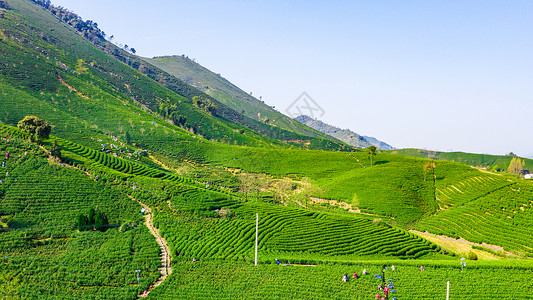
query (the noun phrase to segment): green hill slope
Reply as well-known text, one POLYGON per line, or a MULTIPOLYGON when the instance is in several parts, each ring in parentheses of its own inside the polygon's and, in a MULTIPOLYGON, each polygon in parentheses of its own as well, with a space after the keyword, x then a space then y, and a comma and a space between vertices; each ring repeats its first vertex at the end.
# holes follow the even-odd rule
POLYGON ((184 56, 162 56, 164 57, 146 58, 142 58, 147 62, 171 74, 206 93, 235 110, 242 113, 248 117, 258 121, 263 121, 268 118, 268 123, 280 128, 308 136, 327 138, 327 136, 309 127, 303 125, 277 111, 263 102, 245 92, 218 74, 216 74, 197 63, 184 56))
POLYGON ((159 249, 152 236, 142 223, 139 213, 141 206, 120 191, 120 186, 106 181, 96 181, 88 177, 84 172, 56 162, 49 161, 42 149, 13 135, 16 131, 7 131, 2 127, 0 131, 0 152, 10 154, 0 172, 0 266, 2 272, 0 283, 0 299, 34 299, 42 297, 57 299, 70 299, 91 296, 98 298, 132 299, 158 277, 159 249), (80 214, 88 215, 91 208, 106 214, 111 225, 106 231, 79 231, 75 229, 80 214), (131 275, 137 268, 143 271, 141 286, 133 285, 137 280, 131 275), (134 225, 119 227, 125 223, 134 225))
MULTIPOLYGON (((5 58, 1 73, 4 90, 11 91, 2 104, 10 106, 9 99, 22 109, 24 101, 20 101, 19 97, 31 97, 47 103, 38 107, 28 107, 28 111, 49 108, 53 110, 45 115, 58 114, 62 110, 64 116, 67 105, 71 111, 77 106, 86 116, 79 118, 81 122, 100 117, 104 122, 113 123, 106 127, 106 133, 116 136, 124 135, 127 127, 135 127, 132 123, 134 119, 125 115, 120 118, 114 117, 125 113, 116 111, 108 112, 108 118, 101 112, 108 107, 93 105, 99 101, 106 102, 112 100, 131 109, 135 107, 150 113, 155 117, 181 127, 209 139, 233 144, 290 146, 279 141, 284 140, 300 147, 344 149, 349 147, 338 142, 299 136, 290 132, 274 128, 247 118, 221 105, 214 112, 210 112, 195 104, 192 98, 197 96, 205 102, 208 96, 176 79, 170 80, 166 77, 156 79, 169 81, 169 88, 165 88, 152 79, 129 67, 107 53, 126 53, 105 41, 99 41, 100 50, 80 36, 73 28, 59 21, 41 7, 26 1, 11 0, 7 3, 11 9, 2 20, 4 31, 0 50, 5 58), (100 112, 87 111, 85 106, 91 106, 100 112), (75 101, 77 105, 73 105, 67 101, 75 101), (17 12, 23 15, 17 15, 10 12, 17 12)), ((3 120, 8 123, 14 122, 19 116, 8 116, 8 109, 4 109, 3 120)), ((58 120, 51 120, 55 125, 63 124, 58 120)), ((93 40, 99 38, 91 36, 93 40)))
MULTIPOLYGON (((505 171, 509 165, 514 156, 510 155, 502 156, 497 155, 481 154, 458 152, 446 152, 432 151, 417 149, 400 149, 389 152, 394 153, 425 158, 443 160, 452 161, 462 163, 476 167, 481 167, 494 170, 505 171)), ((524 169, 529 170, 533 170, 533 159, 523 158, 524 164, 524 169)))

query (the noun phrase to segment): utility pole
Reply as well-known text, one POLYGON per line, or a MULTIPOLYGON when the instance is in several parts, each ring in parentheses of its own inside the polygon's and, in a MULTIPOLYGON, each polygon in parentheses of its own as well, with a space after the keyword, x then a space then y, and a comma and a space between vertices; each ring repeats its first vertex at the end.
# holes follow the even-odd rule
POLYGON ((257 265, 257 261, 258 247, 258 213, 256 213, 256 227, 255 244, 255 265, 257 265))
POLYGON ((449 295, 450 287, 450 283, 451 282, 447 281, 447 291, 446 300, 449 300, 449 295))

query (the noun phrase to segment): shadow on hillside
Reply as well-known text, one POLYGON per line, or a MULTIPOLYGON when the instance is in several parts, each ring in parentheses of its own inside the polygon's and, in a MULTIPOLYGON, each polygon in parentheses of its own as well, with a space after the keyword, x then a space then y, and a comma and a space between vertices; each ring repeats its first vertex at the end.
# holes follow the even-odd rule
POLYGON ((374 162, 374 166, 381 165, 383 165, 389 163, 389 161, 387 160, 383 161, 378 161, 374 162))
POLYGON ((31 227, 35 225, 35 224, 31 222, 27 222, 19 220, 12 220, 7 223, 9 229, 21 229, 31 227))

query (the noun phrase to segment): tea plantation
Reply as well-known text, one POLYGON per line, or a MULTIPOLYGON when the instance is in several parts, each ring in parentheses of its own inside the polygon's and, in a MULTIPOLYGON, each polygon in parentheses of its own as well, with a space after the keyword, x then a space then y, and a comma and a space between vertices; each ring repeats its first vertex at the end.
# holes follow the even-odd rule
MULTIPOLYGON (((102 39, 90 39, 80 29, 45 10, 47 1, 0 0, 0 211, 0 299, 134 299, 144 297, 155 299, 375 299, 385 295, 377 286, 391 286, 387 299, 446 299, 446 282, 451 282, 450 299, 533 299, 533 183, 511 175, 482 171, 462 163, 379 152, 372 160, 362 149, 351 148, 334 140, 303 136, 264 123, 256 124, 222 106, 218 112, 204 109, 192 100, 192 96, 208 96, 154 67, 136 65, 140 60, 102 39), (469 243, 495 260, 477 260, 471 254, 462 272, 460 259, 470 254, 416 236, 411 230, 431 233, 448 242, 469 243), (50 137, 31 135, 16 127, 21 118, 34 115, 52 126, 50 137), (169 247, 170 265, 160 249, 169 247), (257 265, 255 259, 257 233, 257 265)), ((484 161, 489 158, 456 153, 453 160, 484 161)))
POLYGON ((0 267, 2 274, 0 280, 0 297, 4 299, 15 299, 19 298, 78 299, 91 295, 96 298, 123 299, 133 297, 153 282, 158 276, 159 250, 153 238, 144 226, 138 213, 140 206, 111 184, 94 181, 82 172, 66 165, 47 161, 45 153, 35 145, 1 131, 0 151, 4 157, 0 178, 0 267), (112 225, 105 232, 95 231, 78 232, 76 226, 79 215, 88 213, 92 207, 104 212, 112 225), (133 275, 135 269, 142 269, 144 276, 141 286, 133 285, 136 281, 133 275), (121 224, 133 224, 130 230, 118 230, 121 224), (4 158, 9 152, 9 158, 4 158))

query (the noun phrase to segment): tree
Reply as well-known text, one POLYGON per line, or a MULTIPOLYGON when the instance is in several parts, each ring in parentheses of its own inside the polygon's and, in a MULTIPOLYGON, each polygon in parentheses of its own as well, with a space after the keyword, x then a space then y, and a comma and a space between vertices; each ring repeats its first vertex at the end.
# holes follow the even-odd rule
POLYGON ((209 99, 199 96, 195 96, 192 98, 193 104, 193 105, 211 115, 215 112, 217 107, 215 103, 209 99))
POLYGON ((424 181, 426 181, 426 178, 427 172, 432 171, 433 171, 433 175, 434 173, 435 167, 435 163, 430 161, 425 164, 423 170, 424 168, 424 181))
POLYGON ((33 141, 41 139, 48 139, 51 132, 52 127, 43 120, 35 116, 26 116, 23 120, 19 121, 17 126, 21 130, 30 134, 30 139, 33 141))
POLYGON ((85 61, 82 59, 78 59, 75 68, 75 72, 78 74, 84 74, 86 73, 88 69, 85 65, 85 61))
POLYGON ((131 137, 129 133, 130 132, 126 132, 125 134, 125 138, 126 144, 130 144, 131 142, 131 137))
POLYGON ((478 258, 477 254, 472 251, 469 251, 467 255, 467 259, 470 260, 478 260, 478 258))
POLYGON ((133 154, 133 157, 138 160, 142 158, 143 157, 148 157, 148 152, 146 150, 136 149, 133 154))
POLYGON ((134 48, 130 48, 130 51, 134 54, 136 54, 136 49, 134 48))
POLYGON ((517 157, 513 157, 511 160, 511 161, 507 170, 509 173, 514 174, 521 175, 524 169, 524 161, 521 159, 517 157))
POLYGON ((94 225, 95 223, 95 218, 96 212, 94 208, 91 208, 89 212, 88 219, 88 224, 90 224, 94 225))
POLYGON ((105 228, 107 224, 108 226, 108 221, 107 217, 104 212, 98 212, 96 215, 94 225, 97 230, 101 231, 105 231, 105 228))
POLYGON ((377 152, 376 154, 376 147, 372 145, 373 146, 369 146, 366 151, 366 154, 369 155, 371 162, 371 168, 373 165, 373 157, 376 156, 377 152))
POLYGON ((88 220, 86 215, 80 214, 78 218, 78 229, 79 231, 83 231, 87 230, 88 226, 88 220))
POLYGON ((58 158, 60 161, 62 156, 61 152, 61 148, 59 146, 56 141, 53 141, 53 142, 50 154, 51 154, 51 156, 58 158))
POLYGON ((428 161, 424 166, 424 181, 426 181, 426 178, 427 172, 432 171, 433 175, 433 190, 434 198, 436 201, 436 175, 435 171, 436 167, 435 163, 432 161, 428 161))

